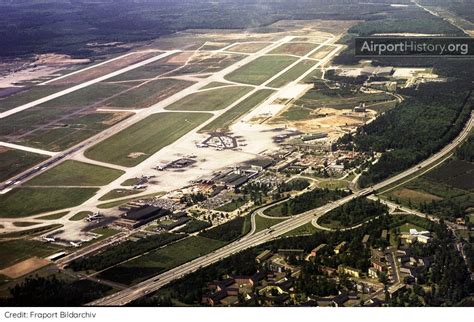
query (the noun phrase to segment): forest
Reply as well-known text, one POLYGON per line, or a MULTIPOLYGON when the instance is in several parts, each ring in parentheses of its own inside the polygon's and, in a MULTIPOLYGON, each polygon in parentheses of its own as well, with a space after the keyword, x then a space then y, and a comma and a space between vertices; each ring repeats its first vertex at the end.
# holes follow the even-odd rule
POLYGON ((321 206, 331 201, 339 199, 350 194, 347 191, 338 189, 334 190, 316 188, 310 191, 301 194, 295 197, 291 198, 287 201, 270 208, 266 211, 269 215, 276 216, 290 216, 299 214, 304 212, 321 206))
POLYGON ((87 280, 80 280, 69 282, 57 277, 56 274, 48 277, 35 276, 26 278, 23 282, 10 289, 10 293, 11 297, 4 299, 0 299, 0 306, 4 307, 13 306, 29 307, 42 306, 53 306, 57 307, 74 306, 82 305, 104 296, 113 288, 87 280))
MULTIPOLYGON (((414 7, 403 9, 389 6, 394 0, 374 0, 369 3, 359 0, 297 0, 289 2, 285 0, 241 0, 237 2, 230 0, 211 1, 203 0, 174 1, 170 0, 147 0, 133 1, 124 0, 26 1, 0 0, 0 44, 0 56, 11 56, 50 52, 63 53, 79 57, 95 54, 92 47, 86 45, 90 43, 131 42, 146 41, 187 29, 244 29, 265 26, 283 19, 316 19, 365 20, 380 19, 380 17, 409 18, 430 15, 414 7)), ((109 53, 127 49, 118 47, 104 47, 109 53)), ((408 2, 404 0, 396 3, 408 2)))
POLYGON ((388 207, 377 201, 372 201, 363 197, 361 198, 354 199, 344 205, 333 210, 321 218, 320 223, 323 224, 329 224, 336 222, 343 227, 350 227, 361 223, 369 219, 384 215, 388 213, 388 207))
POLYGON ((416 91, 408 89, 401 92, 408 98, 394 109, 389 110, 374 121, 359 128, 355 135, 347 134, 337 142, 345 148, 372 153, 377 152, 383 153, 378 162, 372 165, 368 169, 361 177, 359 183, 363 187, 370 186, 408 168, 425 159, 445 146, 459 134, 470 116, 473 107, 470 86, 452 82, 446 83, 428 84, 420 85, 416 91))
POLYGON ((247 218, 243 217, 238 217, 223 224, 208 230, 200 233, 200 236, 212 239, 229 242, 234 240, 240 237, 244 234, 244 224, 247 218))
POLYGON ((184 237, 176 234, 162 233, 164 234, 155 235, 140 239, 136 241, 126 241, 118 245, 111 247, 100 253, 89 257, 85 257, 74 261, 69 265, 72 270, 79 271, 92 270, 99 271, 111 266, 112 266, 125 260, 152 250, 184 237))

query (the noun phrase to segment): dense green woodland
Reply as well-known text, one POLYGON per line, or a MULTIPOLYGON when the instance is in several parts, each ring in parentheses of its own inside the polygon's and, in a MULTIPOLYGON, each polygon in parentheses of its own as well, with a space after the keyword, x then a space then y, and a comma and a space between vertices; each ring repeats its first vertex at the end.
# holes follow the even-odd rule
POLYGON ((216 227, 206 231, 199 233, 200 236, 212 239, 229 242, 234 240, 240 237, 247 232, 244 231, 244 224, 247 218, 243 217, 238 217, 236 218, 216 227))
POLYGON ((361 223, 365 221, 375 217, 384 215, 388 213, 388 207, 379 202, 380 201, 374 202, 369 200, 365 198, 357 198, 331 211, 323 217, 321 218, 320 223, 324 225, 335 221, 339 223, 342 227, 350 227, 361 223))
POLYGON ((72 262, 70 266, 73 270, 78 271, 92 270, 99 271, 119 263, 125 260, 160 247, 183 237, 184 236, 166 233, 155 235, 140 239, 137 241, 126 241, 118 245, 111 247, 100 253, 89 257, 85 257, 72 262))
POLYGON ((394 109, 389 110, 374 121, 358 129, 356 135, 347 135, 339 140, 339 144, 349 149, 354 146, 356 150, 366 152, 383 152, 382 156, 378 162, 371 166, 361 177, 359 182, 360 186, 368 186, 381 181, 392 175, 410 167, 438 151, 456 137, 462 129, 469 118, 473 107, 473 100, 471 96, 470 84, 464 84, 457 82, 422 84, 416 91, 408 89, 401 91, 408 98, 394 109))
POLYGON ((61 307, 68 306, 78 306, 92 301, 98 298, 105 296, 112 288, 101 284, 98 284, 88 280, 81 280, 70 282, 60 279, 53 275, 49 277, 30 277, 10 290, 11 297, 7 299, 0 299, 0 306, 20 306, 24 307, 45 306, 57 306, 61 307))
MULTIPOLYGON (((0 0, 0 44, 0 56, 12 56, 26 54, 49 52, 67 53, 76 56, 89 56, 93 51, 85 45, 94 42, 105 43, 118 41, 122 42, 145 41, 186 29, 218 29, 249 28, 265 26, 283 19, 311 19, 372 20, 386 17, 407 19, 430 16, 417 7, 403 8, 391 7, 389 3, 410 3, 406 0, 374 0, 369 2, 360 0, 295 0, 290 2, 286 0, 220 0, 216 1, 204 0, 139 0, 135 1, 123 0, 60 0, 38 1, 0 0)), ((109 52, 124 49, 110 48, 109 52)))
POLYGON ((457 150, 455 153, 456 158, 460 160, 471 162, 474 162, 474 135, 471 135, 457 150))

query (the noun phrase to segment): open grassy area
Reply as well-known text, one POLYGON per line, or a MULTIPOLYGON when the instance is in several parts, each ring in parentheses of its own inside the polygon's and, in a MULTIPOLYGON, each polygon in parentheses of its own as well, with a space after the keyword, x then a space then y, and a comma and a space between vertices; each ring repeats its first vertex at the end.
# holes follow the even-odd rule
POLYGON ((44 226, 13 232, 0 234, 0 238, 4 239, 15 238, 20 238, 30 236, 37 236, 60 228, 64 226, 61 224, 51 224, 49 225, 44 226))
POLYGON ((57 213, 49 215, 38 217, 37 218, 37 219, 50 220, 56 220, 61 218, 68 214, 68 212, 60 212, 58 213, 57 213))
POLYGON ((61 250, 62 249, 58 246, 37 241, 20 239, 19 240, 3 241, 0 242, 0 269, 5 268, 29 258, 35 256, 41 257, 45 257, 61 250))
POLYGON ((59 122, 57 127, 40 130, 32 134, 25 137, 23 144, 56 152, 62 151, 85 140, 111 126, 127 118, 132 115, 131 113, 117 112, 100 112, 96 113, 85 114, 79 117, 74 116, 70 119, 66 121, 67 125, 63 126, 59 122))
POLYGON ((108 209, 122 205, 127 203, 131 201, 143 198, 158 196, 160 196, 164 194, 163 192, 158 192, 160 193, 153 193, 144 195, 139 197, 135 197, 127 198, 116 201, 106 202, 98 205, 96 206, 100 209, 108 209))
POLYGON ((200 92, 189 95, 165 108, 168 110, 198 111, 211 111, 224 109, 237 100, 249 92, 253 88, 244 86, 231 86, 233 87, 228 87, 200 92))
POLYGON ((62 96, 49 101, 42 104, 39 106, 46 107, 83 107, 95 104, 104 100, 127 89, 129 85, 118 84, 102 83, 98 83, 92 85, 68 94, 62 96))
POLYGON ((105 105, 109 107, 130 108, 144 108, 149 107, 167 98, 193 84, 192 82, 173 79, 159 79, 147 83, 117 96, 107 101, 105 105))
POLYGON ((139 190, 121 189, 115 189, 108 192, 108 193, 98 199, 101 201, 104 201, 133 195, 143 192, 144 191, 139 190))
POLYGON ((297 228, 283 235, 283 237, 293 237, 297 236, 310 235, 315 233, 319 230, 310 222, 297 228))
POLYGON ((181 233, 185 233, 189 234, 197 232, 202 230, 211 226, 211 225, 208 221, 204 221, 196 219, 192 219, 192 220, 187 223, 186 223, 185 227, 180 228, 175 232, 181 233))
POLYGON ((45 161, 49 157, 42 155, 23 151, 4 148, 0 148, 0 182, 8 179, 28 169, 41 162, 45 161))
POLYGON ((304 60, 300 62, 283 74, 269 83, 268 86, 278 88, 283 86, 295 80, 309 69, 317 63, 314 61, 308 60, 304 60))
POLYGON ((241 102, 225 113, 218 117, 200 130, 200 132, 211 132, 221 130, 226 130, 232 124, 241 117, 247 113, 270 96, 274 91, 267 89, 263 89, 256 92, 252 95, 241 102))
POLYGON ((212 115, 205 113, 176 113, 167 112, 152 115, 103 141, 84 152, 87 157, 96 160, 126 166, 135 166, 164 147, 172 143, 188 132, 208 119, 212 115))
POLYGON ((132 179, 128 179, 124 181, 121 185, 122 186, 133 186, 138 184, 141 180, 140 178, 130 178, 132 179))
POLYGON ((169 73, 167 76, 179 76, 189 74, 210 73, 214 73, 230 66, 234 64, 239 61, 245 57, 244 55, 235 54, 217 53, 213 53, 212 55, 208 55, 200 56, 194 58, 186 65, 169 73))
POLYGON ((16 143, 52 151, 61 151, 78 143, 111 126, 131 115, 131 113, 115 112, 85 112, 81 114, 73 114, 77 111, 77 107, 49 107, 37 106, 21 112, 20 112, 0 120, 0 140, 8 140, 8 136, 23 135, 16 143))
POLYGON ((34 178, 26 183, 30 186, 101 186, 109 183, 123 174, 123 171, 99 166, 72 160, 66 160, 66 161, 34 178))
POLYGON ((323 180, 318 183, 318 186, 321 188, 325 188, 333 190, 338 189, 344 189, 348 188, 349 182, 344 180, 323 180))
POLYGON ((245 204, 248 201, 242 198, 240 198, 238 199, 232 200, 232 201, 225 204, 215 209, 217 211, 231 212, 239 208, 245 204))
POLYGON ((311 58, 318 59, 322 59, 328 55, 331 51, 335 50, 335 47, 327 45, 324 45, 311 55, 311 58))
POLYGON ((200 90, 205 89, 217 88, 219 87, 231 85, 230 83, 216 82, 212 82, 208 84, 203 87, 200 88, 200 90))
POLYGON ((316 48, 318 45, 312 43, 298 42, 292 42, 290 43, 286 43, 281 45, 275 49, 270 52, 270 54, 288 54, 300 56, 303 56, 307 54, 312 50, 316 48))
POLYGON ((285 220, 287 219, 271 218, 267 218, 257 215, 255 218, 256 228, 255 232, 258 232, 268 228, 276 224, 285 220))
POLYGON ((362 93, 360 92, 354 93, 350 91, 343 91, 336 89, 329 89, 322 83, 319 82, 315 84, 315 88, 305 93, 305 95, 296 101, 293 107, 301 107, 308 108, 313 110, 317 108, 325 108, 323 107, 338 109, 351 109, 361 103, 366 103, 368 108, 371 108, 371 104, 387 101, 392 101, 393 97, 384 93, 362 93))
POLYGON ((92 215, 92 212, 90 211, 81 211, 70 218, 69 220, 74 221, 79 221, 86 218, 87 216, 92 215))
POLYGON ((12 223, 14 224, 13 225, 17 227, 28 227, 37 225, 40 223, 34 222, 20 221, 16 221, 12 223))
POLYGON ((245 53, 253 53, 257 52, 270 45, 272 43, 268 42, 263 42, 259 43, 243 43, 237 44, 227 49, 230 51, 240 52, 245 53))
POLYGON ((133 260, 102 272, 99 276, 102 278, 129 285, 137 283, 162 272, 187 262, 193 259, 204 255, 218 248, 222 247, 226 243, 202 237, 193 236, 167 246, 150 252, 133 260))
POLYGON ((43 86, 34 86, 27 90, 16 93, 5 98, 0 99, 0 112, 2 112, 25 104, 49 95, 62 90, 66 88, 66 86, 50 85, 43 86))
POLYGON ((9 218, 18 218, 36 214, 43 212, 54 211, 79 205, 94 195, 97 189, 89 188, 18 188, 0 196, 0 217, 9 218))
POLYGON ((281 56, 264 56, 257 59, 247 64, 226 76, 226 80, 233 81, 248 84, 259 85, 263 83, 285 68, 286 67, 295 62, 297 58, 289 56, 281 56))

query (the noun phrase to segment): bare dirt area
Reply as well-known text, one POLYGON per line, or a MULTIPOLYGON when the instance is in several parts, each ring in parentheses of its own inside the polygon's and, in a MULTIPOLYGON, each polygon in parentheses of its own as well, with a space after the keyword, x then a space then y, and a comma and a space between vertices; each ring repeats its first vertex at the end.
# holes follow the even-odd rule
POLYGON ((68 66, 85 64, 90 63, 90 59, 74 59, 67 55, 57 54, 49 53, 51 54, 45 54, 37 55, 33 58, 17 59, 6 61, 0 63, 0 88, 5 88, 15 86, 20 86, 24 83, 38 83, 43 81, 68 66))
POLYGON ((6 268, 2 270, 0 270, 0 274, 4 275, 12 279, 15 279, 35 271, 41 268, 50 264, 48 260, 36 257, 32 257, 28 259, 6 268))
POLYGON ((291 108, 283 111, 278 115, 270 120, 269 121, 270 124, 284 124, 305 133, 311 133, 318 132, 327 134, 330 140, 334 140, 356 128, 357 127, 362 125, 376 115, 376 111, 369 110, 364 113, 355 113, 348 109, 319 108, 314 110, 309 110, 306 116, 302 119, 291 120, 291 116, 285 116, 285 113, 298 113, 290 110, 291 108))
POLYGON ((439 200, 443 199, 440 197, 426 192, 414 190, 406 188, 402 188, 402 189, 395 191, 391 194, 393 197, 408 200, 419 203, 428 202, 439 200))
POLYGON ((51 82, 51 84, 75 84, 84 82, 100 77, 131 65, 145 60, 151 58, 160 54, 160 51, 139 51, 141 52, 136 52, 113 61, 104 64, 96 68, 92 68, 64 78, 51 82))

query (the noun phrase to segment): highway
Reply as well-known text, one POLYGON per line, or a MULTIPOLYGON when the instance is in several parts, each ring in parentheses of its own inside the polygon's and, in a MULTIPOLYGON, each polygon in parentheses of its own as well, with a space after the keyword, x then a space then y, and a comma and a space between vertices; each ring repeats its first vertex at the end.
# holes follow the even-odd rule
POLYGON ((376 190, 380 190, 408 177, 437 161, 449 154, 468 137, 473 126, 474 120, 474 112, 460 134, 449 144, 441 150, 424 161, 407 170, 369 188, 364 189, 341 199, 327 204, 321 207, 305 212, 290 219, 279 223, 268 229, 259 232, 252 235, 248 235, 222 248, 151 278, 129 288, 125 289, 106 297, 97 300, 88 304, 95 306, 118 306, 125 305, 149 293, 156 291, 167 284, 199 269, 217 262, 224 258, 232 255, 244 250, 269 241, 309 222, 318 219, 328 212, 346 203, 355 198, 371 195, 376 190))

